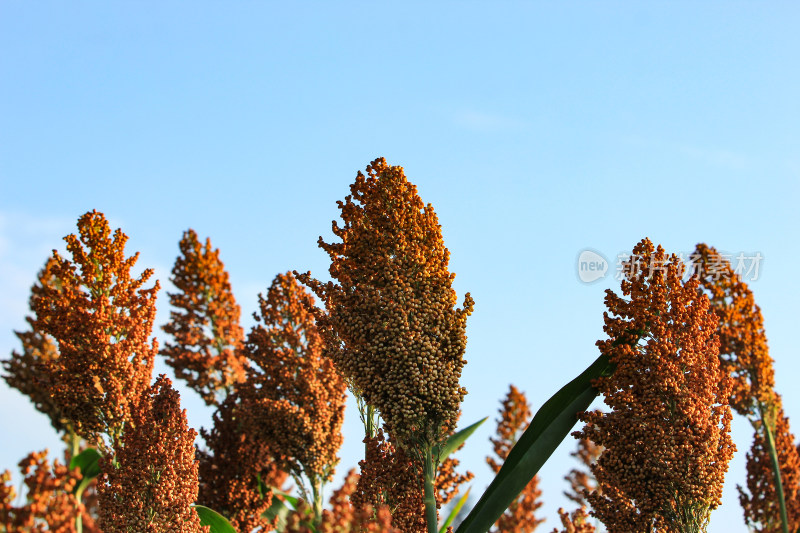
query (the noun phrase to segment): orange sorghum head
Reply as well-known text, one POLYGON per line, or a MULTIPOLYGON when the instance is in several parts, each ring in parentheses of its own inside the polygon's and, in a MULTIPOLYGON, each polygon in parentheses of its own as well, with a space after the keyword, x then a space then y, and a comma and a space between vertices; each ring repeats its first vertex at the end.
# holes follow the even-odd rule
POLYGON ((219 404, 218 396, 230 393, 234 384, 243 380, 245 375, 246 360, 241 351, 244 334, 240 324, 240 309, 234 298, 228 275, 220 258, 218 249, 213 249, 209 238, 203 246, 199 241, 196 233, 190 229, 184 233, 179 245, 181 252, 173 268, 171 280, 178 292, 168 294, 173 309, 170 322, 163 327, 164 331, 173 337, 173 342, 167 341, 160 352, 175 371, 176 377, 185 380, 190 387, 201 395, 208 405, 219 404))
POLYGON ((365 175, 359 172, 350 193, 339 205, 343 225, 333 224, 333 233, 342 240, 338 243, 326 243, 320 237, 319 244, 331 257, 330 276, 338 282, 323 284, 306 274, 300 277, 322 300, 328 314, 320 319, 321 325, 334 337, 328 347, 328 352, 355 392, 379 411, 387 427, 401 446, 432 444, 444 438, 454 426, 465 391, 459 382, 464 361, 466 320, 473 308, 473 299, 467 293, 462 309, 458 309, 452 274, 448 270, 449 253, 443 242, 441 228, 431 205, 425 206, 400 166, 391 166, 381 157, 368 165, 365 175))
POLYGON ((354 505, 351 498, 357 489, 359 476, 353 468, 347 475, 341 487, 333 492, 330 499, 331 509, 323 511, 322 521, 318 528, 319 533, 400 533, 400 529, 393 527, 391 514, 387 506, 383 506, 376 509, 369 505, 359 507, 354 505))
POLYGON ((265 296, 259 296, 260 314, 254 315, 258 323, 247 336, 246 348, 251 364, 247 379, 239 388, 242 399, 241 413, 244 424, 250 434, 265 441, 274 452, 279 468, 298 476, 305 475, 312 484, 328 481, 333 474, 342 440, 341 427, 344 415, 346 385, 331 361, 323 356, 324 340, 318 330, 312 308, 314 304, 312 295, 296 281, 291 273, 277 275, 265 296))
POLYGON ((558 511, 564 529, 560 532, 556 527, 552 533, 595 533, 595 528, 589 521, 589 516, 583 506, 570 514, 565 511, 560 507, 558 511))
POLYGON ((733 388, 730 401, 732 407, 742 415, 754 415, 756 401, 766 405, 772 402, 774 382, 773 360, 769 355, 762 314, 751 291, 731 266, 729 261, 713 248, 702 243, 697 245, 692 257, 694 269, 699 278, 700 286, 709 297, 713 310, 719 319, 720 357, 724 370, 733 376, 733 388))
POLYGON ((198 502, 226 516, 237 531, 246 532, 257 530, 270 531, 272 521, 262 516, 272 503, 272 492, 259 487, 259 478, 265 487, 282 488, 288 474, 277 468, 275 459, 267 443, 256 435, 248 433, 237 414, 239 399, 235 392, 221 403, 213 417, 213 426, 210 431, 200 430, 208 449, 198 451, 200 484, 198 502))
POLYGON ((86 507, 74 497, 73 492, 81 478, 79 470, 71 470, 65 465, 56 460, 51 464, 47 458, 47 450, 40 452, 33 452, 20 462, 19 466, 23 479, 25 502, 20 506, 13 506, 14 491, 10 484, 10 473, 6 471, 0 478, 0 530, 11 532, 51 532, 74 533, 77 514, 81 514, 84 532, 89 533, 99 532, 92 518, 87 512, 86 507))
MULTIPOLYGON (((58 349, 54 340, 37 328, 35 320, 31 317, 25 317, 31 330, 15 333, 22 346, 21 352, 13 351, 10 358, 1 362, 6 373, 3 377, 9 386, 18 390, 29 398, 38 410, 48 416, 54 429, 59 432, 68 429, 69 424, 65 419, 58 404, 51 395, 43 380, 41 365, 51 361, 58 357, 58 349)), ((58 290, 57 281, 51 272, 57 261, 51 257, 47 261, 43 269, 39 272, 37 281, 31 289, 30 308, 35 311, 36 300, 42 297, 43 287, 48 286, 58 290)))
MULTIPOLYGON (((497 425, 496 437, 491 439, 497 459, 487 456, 487 462, 495 473, 499 472, 504 462, 520 436, 527 428, 530 422, 532 414, 525 394, 517 389, 514 385, 510 385, 508 393, 503 401, 497 425)), ((496 523, 497 533, 529 533, 535 530, 545 519, 536 519, 536 512, 543 504, 540 500, 539 478, 538 474, 529 482, 496 523)))
POLYGON ((359 462, 361 474, 358 480, 356 492, 351 495, 351 500, 357 508, 369 506, 373 508, 388 507, 391 511, 393 525, 405 533, 425 533, 427 529, 424 514, 424 505, 421 481, 422 471, 421 466, 402 448, 396 446, 391 440, 387 440, 383 431, 379 428, 374 437, 365 437, 365 458, 359 462))
POLYGON ((602 492, 591 472, 591 467, 597 460, 604 449, 587 438, 584 437, 577 440, 577 450, 569 454, 581 463, 582 468, 573 468, 564 479, 570 483, 570 490, 563 492, 565 496, 572 501, 583 507, 587 505, 586 495, 594 491, 602 492))
POLYGON ((152 270, 146 269, 139 278, 133 279, 130 272, 139 256, 125 257, 124 246, 128 238, 118 229, 112 236, 106 218, 94 210, 82 216, 78 222, 79 234, 66 236, 67 249, 73 258, 66 259, 53 252, 55 262, 50 269, 54 282, 42 285, 40 295, 33 300, 36 316, 32 326, 34 330, 50 336, 56 341, 59 356, 42 362, 42 382, 51 389, 53 400, 60 408, 64 417, 80 435, 92 441, 100 433, 112 434, 112 441, 118 436, 140 397, 149 387, 157 346, 155 341, 150 342, 158 283, 148 289, 141 288, 152 274, 152 270))
POLYGON ((179 394, 172 386, 169 379, 161 375, 140 402, 133 414, 132 423, 126 429, 113 459, 107 456, 101 460, 102 476, 98 484, 99 512, 99 524, 104 533, 126 533, 130 531, 160 533, 198 533, 209 529, 200 525, 199 517, 193 507, 198 495, 198 472, 194 442, 196 432, 188 427, 185 410, 181 410, 179 394))
MULTIPOLYGON (((753 443, 747 455, 747 493, 742 487, 738 487, 740 503, 744 511, 745 521, 752 531, 760 533, 780 533, 781 525, 773 468, 763 431, 755 431, 753 443)), ((800 526, 800 450, 796 447, 794 436, 791 432, 788 418, 784 414, 780 397, 776 394, 771 412, 766 415, 767 420, 758 423, 768 423, 775 437, 775 446, 781 470, 781 477, 790 531, 796 531, 800 526)))
POLYGON ((587 424, 576 436, 588 438, 605 448, 592 470, 603 493, 593 492, 588 498, 594 513, 605 524, 609 532, 645 532, 654 527, 670 531, 691 527, 704 531, 710 511, 719 505, 725 473, 735 448, 730 437, 731 412, 728 403, 730 379, 720 368, 718 357, 717 322, 706 297, 699 292, 697 279, 682 283, 683 265, 674 255, 668 256, 646 238, 634 248, 632 258, 625 264, 621 298, 609 290, 606 296, 608 312, 604 314, 606 340, 597 341, 600 349, 615 367, 613 374, 596 379, 595 385, 604 396, 610 411, 582 413, 581 420, 587 424))

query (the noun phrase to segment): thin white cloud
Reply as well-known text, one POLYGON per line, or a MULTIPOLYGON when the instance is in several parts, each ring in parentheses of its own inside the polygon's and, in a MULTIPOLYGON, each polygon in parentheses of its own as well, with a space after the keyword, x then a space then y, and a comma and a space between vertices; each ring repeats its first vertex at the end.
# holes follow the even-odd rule
POLYGON ((483 112, 474 110, 463 110, 455 113, 453 117, 455 124, 466 129, 479 132, 489 133, 513 130, 519 130, 525 126, 525 122, 517 118, 494 113, 483 112))
POLYGON ((752 166, 752 160, 746 155, 722 147, 690 145, 682 142, 659 139, 647 138, 633 135, 622 138, 624 142, 637 146, 650 148, 681 155, 700 161, 709 165, 732 170, 742 170, 752 166))

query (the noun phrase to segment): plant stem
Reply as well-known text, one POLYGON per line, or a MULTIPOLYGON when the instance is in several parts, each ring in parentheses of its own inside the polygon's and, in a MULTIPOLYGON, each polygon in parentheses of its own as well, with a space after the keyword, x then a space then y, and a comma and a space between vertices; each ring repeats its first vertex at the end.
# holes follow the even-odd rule
POLYGON ((778 500, 779 508, 781 519, 782 533, 789 533, 788 523, 788 519, 785 502, 785 498, 782 483, 781 468, 777 453, 775 442, 775 438, 771 424, 767 423, 764 416, 764 405, 759 401, 759 409, 761 417, 762 426, 767 443, 772 465, 775 482, 776 495, 778 500))
POLYGON ((321 523, 323 506, 322 495, 322 484, 320 479, 315 477, 314 479, 311 479, 313 500, 314 516, 313 523, 316 528, 321 523))
POLYGON ((424 486, 424 495, 425 515, 428 533, 438 533, 438 517, 435 494, 435 481, 438 458, 433 459, 433 446, 426 444, 424 447, 423 466, 424 486))

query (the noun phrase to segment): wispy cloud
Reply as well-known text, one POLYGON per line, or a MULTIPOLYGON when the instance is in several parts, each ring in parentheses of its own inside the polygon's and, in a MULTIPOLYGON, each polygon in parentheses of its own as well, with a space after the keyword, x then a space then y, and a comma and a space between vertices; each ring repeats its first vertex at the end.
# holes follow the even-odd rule
POLYGON ((752 166, 752 159, 746 155, 723 147, 691 145, 683 142, 660 139, 648 138, 632 135, 624 137, 624 142, 639 146, 685 156, 712 166, 733 170, 742 170, 752 166))
POLYGON ((526 125, 525 121, 518 118, 495 113, 484 112, 473 110, 462 110, 454 113, 453 120, 456 125, 473 131, 489 133, 521 129, 526 125))

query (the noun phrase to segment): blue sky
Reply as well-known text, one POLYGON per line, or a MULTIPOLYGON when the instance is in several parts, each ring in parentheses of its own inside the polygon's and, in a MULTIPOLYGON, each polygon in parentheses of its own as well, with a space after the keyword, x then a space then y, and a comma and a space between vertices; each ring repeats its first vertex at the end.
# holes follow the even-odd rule
MULTIPOLYGON (((524 2, 358 3, 74 2, 8 2, 0 7, 0 355, 18 347, 11 330, 23 328, 29 287, 51 249, 60 247, 81 213, 98 208, 130 236, 129 251, 141 251, 140 266, 153 267, 165 287, 182 231, 191 227, 220 247, 249 327, 257 296, 278 272, 295 269, 325 276, 328 263, 315 241, 321 235, 330 241, 330 224, 357 171, 379 155, 402 166, 440 218, 459 295, 471 290, 477 304, 469 326, 463 422, 495 414, 510 382, 519 386, 536 407, 596 357, 595 341, 602 337, 603 290, 618 287, 613 275, 615 257, 646 235, 672 252, 690 252, 700 240, 732 253, 762 253, 761 276, 750 285, 763 310, 780 393, 790 416, 800 416, 796 331, 797 274, 800 258, 794 235, 799 225, 800 131, 798 7, 786 2, 616 2, 552 3, 524 2), (578 281, 575 259, 585 247, 600 251, 612 262, 610 276, 589 286, 578 281)), ((0 434, 0 468, 10 468, 30 450, 59 445, 43 417, 3 383, 0 387, 0 423, 14 431, 0 434)), ((733 433, 739 449, 728 473, 723 507, 713 513, 710 532, 744 531, 734 485, 744 482, 744 453, 750 444, 749 424, 737 418, 733 433)), ((541 472, 548 529, 555 526, 573 443, 563 445, 541 472)), ((482 488, 491 479, 483 458, 490 450, 488 423, 460 454, 482 488)), ((357 415, 348 410, 341 473, 357 463, 360 437, 357 415)), ((195 426, 207 424, 210 416, 196 396, 184 390, 183 401, 195 426)), ((167 296, 161 292, 159 321, 168 316, 167 296)))

